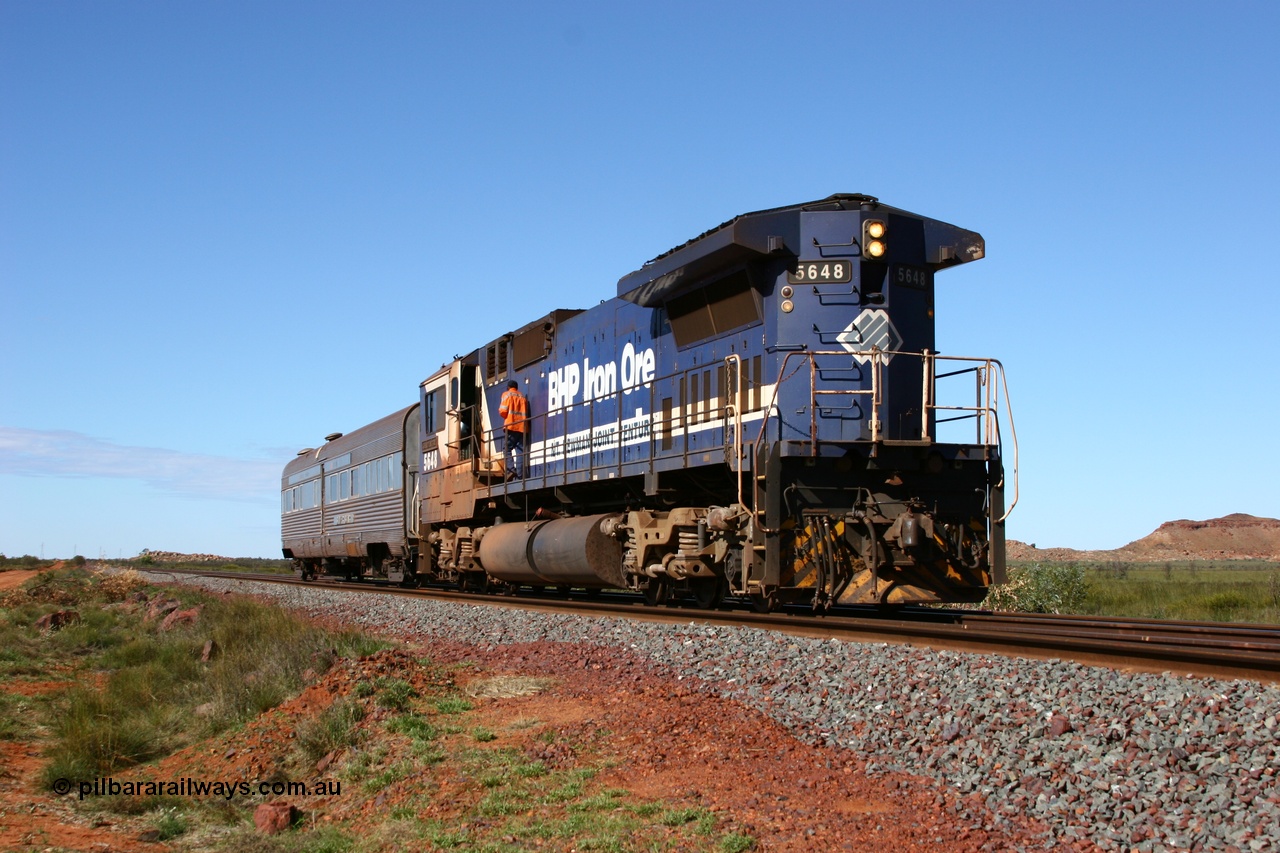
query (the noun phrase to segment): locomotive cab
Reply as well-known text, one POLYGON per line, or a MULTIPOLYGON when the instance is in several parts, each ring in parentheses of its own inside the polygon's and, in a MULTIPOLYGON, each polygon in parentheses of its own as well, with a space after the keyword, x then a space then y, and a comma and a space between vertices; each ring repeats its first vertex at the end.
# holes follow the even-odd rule
MULTIPOLYGON (((740 567, 730 563, 731 588, 771 606, 781 601, 895 604, 935 601, 979 601, 1003 575, 1004 474, 998 412, 1004 406, 1002 367, 992 359, 956 359, 937 355, 934 334, 934 274, 942 268, 982 258, 986 249, 980 234, 880 204, 871 196, 837 195, 817 202, 743 215, 661 256, 618 282, 619 298, 667 312, 680 359, 742 365, 747 358, 762 360, 759 379, 738 369, 735 381, 720 384, 731 421, 725 424, 726 459, 739 478, 735 505, 750 515, 740 567), (972 423, 972 440, 940 441, 939 423, 972 423), (752 323, 758 317, 761 337, 726 336, 723 328, 752 323), (763 393, 762 411, 746 396, 749 390, 763 393), (726 280, 749 284, 750 290, 725 288, 726 280)), ((674 388, 677 400, 698 396, 694 386, 674 388)))
POLYGON ((490 433, 489 416, 478 380, 478 368, 473 355, 446 365, 421 384, 422 429, 420 439, 422 521, 433 524, 467 518, 473 516, 476 488, 502 478, 501 456, 495 454, 492 442, 485 437, 490 433))

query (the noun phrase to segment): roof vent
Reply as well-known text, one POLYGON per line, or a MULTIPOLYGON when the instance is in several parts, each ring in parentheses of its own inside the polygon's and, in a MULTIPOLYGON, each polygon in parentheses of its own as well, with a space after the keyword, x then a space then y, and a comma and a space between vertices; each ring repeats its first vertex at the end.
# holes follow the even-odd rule
POLYGON ((303 448, 297 452, 297 456, 303 456, 308 454, 314 452, 314 448, 303 448))
POLYGON ((330 442, 335 440, 343 436, 343 432, 335 432, 329 434, 325 436, 325 441, 330 442))

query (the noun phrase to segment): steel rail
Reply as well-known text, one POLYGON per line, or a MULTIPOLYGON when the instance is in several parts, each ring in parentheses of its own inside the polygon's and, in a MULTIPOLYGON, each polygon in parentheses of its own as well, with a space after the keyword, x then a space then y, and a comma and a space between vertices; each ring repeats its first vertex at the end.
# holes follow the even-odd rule
POLYGON ((606 593, 587 598, 578 590, 572 596, 475 594, 436 588, 409 589, 366 581, 348 582, 323 579, 305 582, 293 576, 233 572, 148 569, 148 573, 186 574, 239 580, 293 584, 305 587, 354 593, 371 592, 427 597, 449 602, 575 613, 586 616, 615 616, 650 621, 748 626, 806 636, 866 642, 882 642, 1033 658, 1062 658, 1093 665, 1200 676, 1280 682, 1280 626, 1005 613, 913 607, 887 613, 870 608, 848 610, 817 617, 800 607, 766 615, 733 609, 705 610, 679 604, 650 607, 640 597, 622 593, 606 593))

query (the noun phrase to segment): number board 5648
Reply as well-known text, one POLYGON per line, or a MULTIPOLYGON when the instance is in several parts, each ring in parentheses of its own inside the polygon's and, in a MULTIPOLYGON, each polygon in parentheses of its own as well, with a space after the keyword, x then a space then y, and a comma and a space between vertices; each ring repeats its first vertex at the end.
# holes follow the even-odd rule
POLYGON ((852 263, 846 260, 830 261, 800 261, 793 270, 788 270, 787 281, 792 284, 805 284, 850 282, 852 278, 852 263))

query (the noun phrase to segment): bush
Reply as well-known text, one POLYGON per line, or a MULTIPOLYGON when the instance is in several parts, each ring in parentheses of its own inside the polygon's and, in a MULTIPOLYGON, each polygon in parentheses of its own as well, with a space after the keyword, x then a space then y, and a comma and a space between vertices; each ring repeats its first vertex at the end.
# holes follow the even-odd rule
POLYGON ((55 742, 48 752, 49 763, 44 768, 44 784, 49 787, 58 779, 84 780, 109 775, 119 769, 141 763, 164 753, 159 730, 136 705, 125 704, 121 697, 112 692, 76 687, 64 694, 54 728, 55 742))
POLYGON ((1210 611, 1212 618, 1216 621, 1233 621, 1236 611, 1242 610, 1251 606, 1251 600, 1240 592, 1233 590, 1226 590, 1209 595, 1204 602, 1206 608, 1210 611))
MULTIPOLYGON (((97 576, 82 568, 43 572, 30 579, 18 589, 10 592, 10 596, 25 602, 35 602, 54 605, 61 607, 73 606, 82 601, 96 601, 94 585, 97 576)), ((7 606, 16 606, 17 601, 8 601, 7 606)))
POLYGON ((377 698, 377 705, 397 711, 403 711, 408 708, 411 698, 415 696, 416 692, 410 684, 402 679, 386 678, 379 678, 377 684, 380 692, 377 698))
POLYGON ((185 816, 175 807, 160 810, 154 817, 152 821, 154 827, 159 834, 158 840, 167 841, 182 835, 189 830, 189 823, 185 816))
MULTIPOLYGON (((158 622, 143 622, 144 605, 130 602, 106 607, 81 605, 123 599, 141 584, 133 572, 105 576, 80 569, 44 573, 21 590, 21 601, 0 612, 0 678, 45 665, 49 656, 107 673, 100 685, 75 687, 50 700, 53 714, 45 784, 58 778, 89 779, 163 756, 201 736, 230 728, 287 699, 324 672, 343 654, 363 654, 386 644, 355 633, 329 634, 293 614, 248 599, 213 597, 191 590, 173 591, 179 598, 202 605, 197 623, 160 631, 158 622), (43 611, 76 605, 82 619, 46 637, 35 632, 33 623, 43 611), (209 662, 200 660, 205 641, 212 640, 217 651, 209 662)), ((344 741, 363 712, 356 708, 337 708, 315 740, 344 741)))
POLYGON ((448 696, 437 698, 434 703, 436 709, 438 713, 446 715, 459 714, 464 713, 473 709, 471 703, 459 697, 448 696))
POLYGON ((331 752, 353 745, 359 740, 360 732, 358 726, 365 716, 365 710, 360 703, 340 697, 315 718, 304 720, 298 727, 298 747, 309 762, 314 762, 331 752))
POLYGON ((420 715, 412 714, 396 717, 389 722, 387 726, 388 731, 406 735, 416 742, 426 743, 435 740, 439 734, 439 730, 433 725, 420 715))
POLYGON ((1074 564, 1034 564, 1024 567, 1011 568, 1009 584, 992 588, 983 603, 984 607, 994 610, 1034 613, 1080 613, 1083 609, 1087 594, 1084 568, 1074 564))

